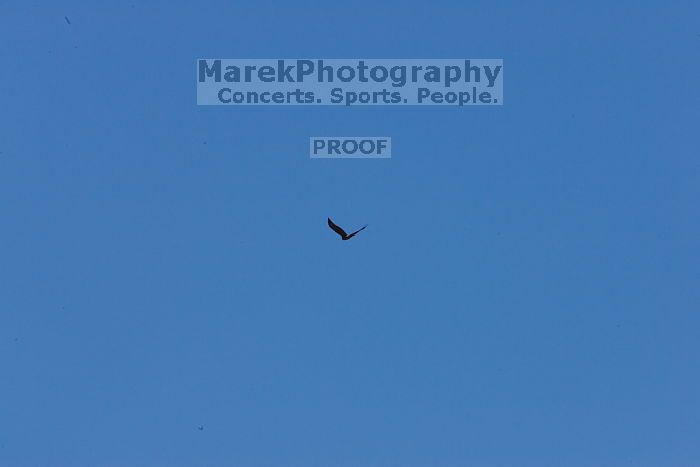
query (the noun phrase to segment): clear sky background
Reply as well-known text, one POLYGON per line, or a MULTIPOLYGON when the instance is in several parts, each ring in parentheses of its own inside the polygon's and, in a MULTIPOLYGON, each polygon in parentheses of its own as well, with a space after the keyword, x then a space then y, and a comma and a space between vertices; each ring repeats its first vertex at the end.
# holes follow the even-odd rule
POLYGON ((700 7, 695 1, 549 2, 164 2, 2 2, 0 17, 0 466, 700 466, 700 316, 700 171, 700 7), (196 107, 196 58, 504 58, 504 107, 196 107), (309 160, 310 135, 387 135, 393 138, 392 160, 309 160), (327 215, 349 229, 370 224, 357 238, 343 243, 326 225, 327 215))

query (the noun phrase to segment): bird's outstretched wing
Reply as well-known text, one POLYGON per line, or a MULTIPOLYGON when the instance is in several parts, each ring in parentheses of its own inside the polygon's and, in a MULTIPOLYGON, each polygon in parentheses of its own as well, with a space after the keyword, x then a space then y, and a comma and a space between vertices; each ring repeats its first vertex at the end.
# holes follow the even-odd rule
POLYGON ((349 239, 353 237, 358 233, 363 230, 368 226, 366 225, 361 228, 347 236, 347 239, 349 239))
POLYGON ((346 232, 340 227, 335 224, 329 217, 328 219, 328 224, 331 229, 340 235, 344 239, 348 237, 346 232))

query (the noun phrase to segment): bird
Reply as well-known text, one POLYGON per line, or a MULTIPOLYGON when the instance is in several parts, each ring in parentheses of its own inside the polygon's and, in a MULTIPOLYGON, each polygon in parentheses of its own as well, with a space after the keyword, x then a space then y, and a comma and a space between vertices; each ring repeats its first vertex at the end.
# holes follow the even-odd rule
POLYGON ((64 18, 67 24, 70 25, 72 24, 68 17, 66 16, 64 16, 64 18))
POLYGON ((361 231, 365 229, 367 225, 364 226, 358 230, 348 235, 342 228, 337 225, 328 217, 327 221, 330 228, 334 231, 341 236, 342 240, 344 241, 348 240, 353 237, 361 231))
POLYGON ((203 431, 204 430, 204 426, 202 425, 201 425, 197 427, 199 431, 203 431))

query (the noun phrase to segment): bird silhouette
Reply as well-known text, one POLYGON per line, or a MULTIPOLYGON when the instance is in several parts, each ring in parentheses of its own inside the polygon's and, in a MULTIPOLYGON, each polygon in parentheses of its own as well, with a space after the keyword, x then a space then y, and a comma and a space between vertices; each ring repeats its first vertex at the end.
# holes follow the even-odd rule
POLYGON ((348 240, 367 227, 367 224, 358 230, 348 235, 342 228, 337 225, 328 217, 328 224, 331 229, 341 236, 343 241, 348 240))

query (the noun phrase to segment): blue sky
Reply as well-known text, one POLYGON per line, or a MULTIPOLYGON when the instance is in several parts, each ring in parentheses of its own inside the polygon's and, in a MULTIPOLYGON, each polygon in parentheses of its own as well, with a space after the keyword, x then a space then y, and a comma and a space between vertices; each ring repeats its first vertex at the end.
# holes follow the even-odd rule
POLYGON ((51 4, 6 1, 0 8, 0 402, 0 466, 685 466, 700 465, 699 289, 700 11, 697 2, 492 2, 197 2, 132 1, 101 5, 86 1, 51 4), (504 58, 504 106, 495 107, 196 107, 195 59, 202 57, 241 58, 504 58), (391 135, 392 160, 309 160, 310 135, 391 135), (357 238, 343 243, 325 225, 327 215, 348 228, 370 224, 357 238))

